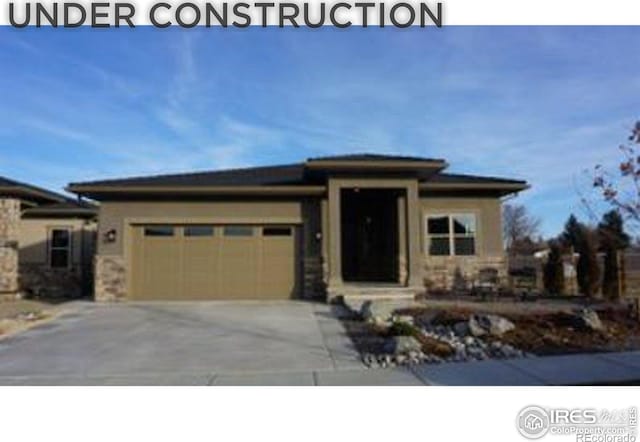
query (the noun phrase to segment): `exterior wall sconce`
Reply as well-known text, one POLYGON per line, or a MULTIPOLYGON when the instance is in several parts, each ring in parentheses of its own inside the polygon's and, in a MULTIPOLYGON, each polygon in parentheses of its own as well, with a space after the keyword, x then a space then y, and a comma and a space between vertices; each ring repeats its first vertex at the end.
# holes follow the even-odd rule
POLYGON ((115 242, 117 237, 117 233, 115 229, 111 229, 104 233, 103 238, 104 243, 113 243, 115 242))
POLYGON ((315 237, 317 241, 318 239, 318 241, 322 239, 322 232, 318 231, 317 233, 316 231, 315 237))

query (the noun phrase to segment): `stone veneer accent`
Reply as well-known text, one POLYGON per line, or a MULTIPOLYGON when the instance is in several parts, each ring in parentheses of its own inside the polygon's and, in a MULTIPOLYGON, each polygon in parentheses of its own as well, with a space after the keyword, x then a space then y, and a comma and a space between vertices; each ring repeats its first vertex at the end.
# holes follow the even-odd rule
POLYGON ((0 294, 13 294, 18 292, 18 239, 20 216, 20 201, 16 199, 6 199, 0 199, 0 294))
POLYGON ((323 277, 323 261, 321 257, 313 257, 311 258, 305 258, 303 264, 303 297, 306 299, 323 299, 326 293, 326 286, 323 277))
POLYGON ((127 297, 126 278, 126 268, 123 256, 107 256, 97 255, 95 259, 95 301, 110 302, 123 300, 127 297))
POLYGON ((471 257, 426 257, 424 260, 424 278, 426 289, 449 290, 460 284, 464 284, 468 288, 477 278, 479 270, 483 268, 494 268, 498 270, 500 283, 504 285, 508 285, 507 274, 507 264, 506 257, 502 256, 489 256, 485 257, 473 256, 471 257))

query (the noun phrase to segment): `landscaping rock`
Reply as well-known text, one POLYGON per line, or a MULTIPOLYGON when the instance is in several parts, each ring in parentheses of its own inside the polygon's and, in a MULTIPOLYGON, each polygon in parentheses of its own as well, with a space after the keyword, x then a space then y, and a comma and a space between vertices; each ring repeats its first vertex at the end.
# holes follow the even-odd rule
POLYGON ((600 331, 604 329, 604 327, 596 311, 588 308, 583 309, 575 315, 575 322, 577 327, 594 331, 600 331))
POLYGON ((387 322, 391 321, 394 311, 410 307, 413 303, 406 301, 368 301, 365 301, 360 309, 360 316, 366 321, 375 320, 379 322, 387 322))
POLYGON ((366 366, 371 368, 414 365, 419 364, 436 364, 444 362, 462 362, 491 359, 509 359, 535 356, 499 340, 499 336, 515 328, 513 323, 501 316, 480 314, 472 316, 469 321, 462 321, 449 325, 422 321, 423 315, 414 316, 394 314, 394 310, 402 308, 393 303, 373 302, 362 309, 367 312, 366 317, 371 321, 386 321, 387 329, 379 332, 379 336, 385 336, 385 340, 379 354, 363 355, 363 361, 366 366))
POLYGON ((464 338, 464 345, 469 346, 473 345, 476 341, 474 337, 470 336, 468 336, 464 338))
POLYGON ((407 354, 411 352, 417 352, 421 351, 421 343, 413 337, 409 336, 395 336, 390 338, 385 342, 384 347, 385 352, 391 354, 396 355, 403 354, 407 354))
POLYGON ((375 366, 377 363, 377 361, 374 355, 368 353, 363 356, 363 361, 366 366, 369 367, 375 366))
POLYGON ((364 301, 360 310, 360 314, 363 319, 367 321, 384 323, 390 321, 395 310, 398 309, 398 305, 394 303, 377 301, 364 301))
POLYGON ((471 335, 478 337, 487 335, 498 336, 498 337, 511 330, 515 329, 515 325, 510 321, 503 317, 496 315, 473 315, 468 322, 469 331, 471 335))
POLYGON ((486 329, 480 323, 474 314, 469 320, 468 323, 468 329, 470 334, 475 337, 479 337, 484 336, 488 333, 486 329))
POLYGON ((414 325, 414 317, 409 315, 393 315, 392 318, 392 322, 397 323, 406 323, 404 324, 414 325))
POLYGON ((469 326, 467 322, 458 322, 453 326, 455 334, 458 336, 463 337, 469 334, 469 326))

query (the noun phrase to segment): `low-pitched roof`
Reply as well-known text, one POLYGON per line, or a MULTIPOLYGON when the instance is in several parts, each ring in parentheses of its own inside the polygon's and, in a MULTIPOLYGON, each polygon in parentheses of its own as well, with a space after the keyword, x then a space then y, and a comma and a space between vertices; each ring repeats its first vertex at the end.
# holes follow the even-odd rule
POLYGON ((61 216, 62 215, 94 216, 97 212, 97 206, 87 201, 82 201, 36 186, 4 177, 0 176, 0 197, 15 197, 32 206, 25 209, 24 215, 43 215, 48 214, 61 216))
POLYGON ((302 184, 304 179, 304 165, 300 163, 287 165, 244 168, 197 172, 132 177, 117 179, 111 179, 70 184, 69 188, 92 186, 211 186, 252 186, 302 184))
POLYGON ((506 193, 527 188, 527 182, 503 178, 441 173, 446 164, 443 160, 417 157, 397 156, 373 154, 353 154, 349 155, 310 158, 304 163, 196 172, 177 174, 146 176, 73 183, 68 186, 68 190, 93 197, 101 193, 136 191, 140 192, 183 189, 198 192, 208 189, 212 191, 234 188, 257 188, 264 187, 277 190, 306 186, 310 190, 324 190, 315 188, 324 185, 323 175, 318 173, 318 164, 343 164, 368 162, 389 164, 390 170, 399 165, 405 169, 412 164, 416 164, 416 176, 425 184, 429 184, 430 188, 441 189, 445 187, 467 186, 477 190, 483 186, 488 189, 497 190, 503 187, 506 193))
POLYGON ((63 195, 39 187, 0 176, 0 196, 13 196, 36 203, 51 202, 65 202, 68 198, 63 195))

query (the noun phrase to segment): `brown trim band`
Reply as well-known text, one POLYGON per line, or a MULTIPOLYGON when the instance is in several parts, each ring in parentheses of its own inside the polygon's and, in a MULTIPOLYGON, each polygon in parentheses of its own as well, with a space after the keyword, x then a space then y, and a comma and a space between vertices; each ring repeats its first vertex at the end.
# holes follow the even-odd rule
POLYGON ((404 170, 409 169, 443 169, 449 165, 444 161, 347 161, 325 160, 311 160, 304 165, 308 168, 313 169, 384 169, 395 170, 400 169, 404 170))
POLYGON ((131 193, 164 194, 169 193, 199 195, 232 195, 255 194, 284 195, 323 195, 326 191, 326 186, 181 186, 120 186, 98 185, 69 185, 66 190, 79 194, 88 193, 122 194, 131 193))
POLYGON ((497 190, 520 191, 530 188, 530 185, 523 183, 522 184, 518 183, 440 183, 429 182, 420 184, 420 190, 443 190, 441 191, 454 190, 460 191, 469 190, 497 190))

